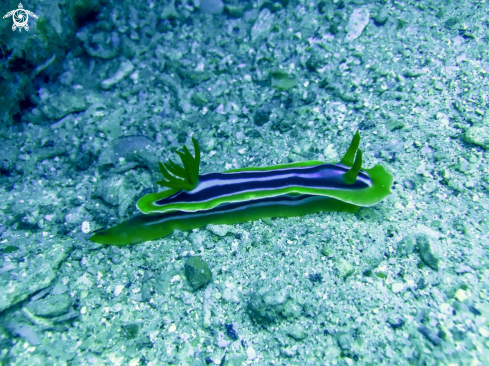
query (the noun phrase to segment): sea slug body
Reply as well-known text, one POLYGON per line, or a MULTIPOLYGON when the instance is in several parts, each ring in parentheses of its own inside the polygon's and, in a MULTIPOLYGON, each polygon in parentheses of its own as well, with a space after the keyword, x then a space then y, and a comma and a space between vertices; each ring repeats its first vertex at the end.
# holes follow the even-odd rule
POLYGON ((147 194, 136 203, 141 213, 111 228, 97 232, 89 239, 97 243, 121 246, 161 238, 171 234, 175 229, 190 230, 212 224, 232 224, 260 219, 266 217, 286 217, 299 216, 322 211, 343 211, 354 213, 361 207, 367 207, 377 204, 390 194, 393 178, 380 164, 368 169, 362 169, 362 154, 358 147, 361 140, 358 131, 353 137, 351 145, 340 162, 335 164, 326 163, 319 161, 309 161, 272 166, 237 169, 224 172, 199 175, 200 150, 196 141, 192 139, 195 151, 194 158, 184 145, 183 152, 176 151, 181 157, 183 168, 170 160, 164 165, 160 163, 160 169, 165 179, 157 184, 170 188, 162 192, 147 194))

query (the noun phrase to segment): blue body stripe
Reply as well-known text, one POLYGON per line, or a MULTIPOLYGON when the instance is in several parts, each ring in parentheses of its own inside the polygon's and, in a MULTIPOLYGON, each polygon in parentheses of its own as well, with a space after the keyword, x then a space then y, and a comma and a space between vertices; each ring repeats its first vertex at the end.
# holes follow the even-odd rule
POLYGON ((370 187, 372 183, 366 172, 360 171, 357 179, 354 184, 349 184, 345 183, 342 177, 350 168, 339 164, 321 164, 321 165, 270 170, 268 171, 247 171, 224 173, 212 173, 199 176, 199 183, 195 188, 189 191, 182 190, 169 197, 156 201, 154 206, 163 206, 172 203, 180 203, 203 202, 207 201, 220 197, 224 197, 247 192, 273 190, 292 186, 325 189, 341 189, 356 190, 370 187))

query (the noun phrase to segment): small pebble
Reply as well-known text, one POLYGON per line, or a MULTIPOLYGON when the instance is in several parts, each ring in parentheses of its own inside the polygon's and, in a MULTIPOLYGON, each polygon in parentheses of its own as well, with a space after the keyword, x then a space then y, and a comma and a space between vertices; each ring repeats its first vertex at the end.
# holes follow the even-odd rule
POLYGON ((460 274, 469 272, 473 272, 473 269, 471 267, 464 265, 460 265, 456 271, 456 272, 460 274))
POLYGON ((465 291, 461 289, 458 289, 455 294, 456 299, 461 302, 465 301, 468 297, 465 291))
POLYGON ((135 68, 134 66, 130 61, 126 60, 126 61, 122 62, 117 72, 111 77, 102 81, 101 85, 102 89, 106 90, 110 88, 118 83, 127 76, 133 72, 135 68))
POLYGON ((114 296, 119 296, 124 288, 124 285, 118 285, 116 286, 115 287, 114 292, 114 296))
POLYGON ((88 221, 83 221, 81 227, 81 231, 85 234, 89 234, 91 230, 90 226, 90 222, 88 221))
POLYGON ((402 283, 393 283, 392 286, 392 290, 394 293, 398 293, 404 290, 404 284, 402 283))
POLYGON ((249 346, 251 347, 248 347, 247 352, 246 350, 248 360, 252 361, 253 360, 257 357, 256 351, 255 351, 253 347, 249 346))
POLYGON ((232 341, 224 340, 219 340, 217 344, 219 348, 226 348, 231 342, 232 341))

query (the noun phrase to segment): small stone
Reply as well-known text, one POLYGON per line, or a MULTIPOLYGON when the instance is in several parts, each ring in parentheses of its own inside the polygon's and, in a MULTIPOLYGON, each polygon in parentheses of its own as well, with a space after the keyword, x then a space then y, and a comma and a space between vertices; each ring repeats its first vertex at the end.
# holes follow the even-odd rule
POLYGON ((271 71, 271 86, 280 91, 286 91, 290 89, 291 89, 297 85, 297 78, 294 76, 289 74, 284 71, 281 70, 271 71))
POLYGON ((254 42, 257 38, 266 37, 270 31, 274 19, 273 15, 269 9, 265 7, 261 11, 256 21, 251 30, 251 40, 254 42))
POLYGON ((401 327, 404 325, 405 321, 402 317, 397 314, 393 316, 391 316, 387 319, 387 323, 394 329, 396 329, 401 327))
POLYGON ((111 77, 102 81, 101 85, 102 89, 106 90, 110 88, 118 83, 133 72, 135 68, 133 64, 128 60, 126 60, 121 63, 117 72, 111 77))
POLYGON ((307 336, 304 327, 301 326, 301 325, 295 324, 291 326, 286 331, 288 335, 297 340, 302 340, 306 338, 307 336))
POLYGON ((179 15, 175 8, 175 6, 174 1, 172 1, 168 3, 163 9, 160 16, 160 19, 164 20, 171 19, 175 19, 179 17, 179 15))
POLYGON ((89 214, 86 209, 82 206, 78 206, 68 211, 64 218, 66 224, 77 225, 81 222, 84 217, 89 216, 89 214))
POLYGON ((392 286, 392 290, 394 293, 398 293, 404 290, 404 284, 402 283, 393 283, 392 286))
POLYGON ((300 317, 302 313, 302 309, 301 305, 297 303, 297 302, 291 299, 290 299, 288 300, 287 300, 284 306, 284 308, 282 312, 282 315, 287 318, 296 318, 300 317))
POLYGON ((68 292, 69 289, 68 288, 65 284, 61 283, 58 283, 54 285, 50 292, 53 295, 59 295, 68 292))
POLYGON ((120 137, 122 133, 121 126, 120 126, 123 114, 125 113, 124 109, 120 108, 109 114, 100 120, 97 124, 98 130, 102 132, 108 137, 110 141, 114 140, 120 137))
POLYGON ((349 329, 344 331, 341 331, 335 334, 338 345, 342 350, 350 350, 352 345, 354 341, 353 334, 353 329, 349 329))
POLYGON ((91 230, 90 223, 89 221, 83 221, 81 227, 81 231, 85 234, 89 234, 91 230))
POLYGON ((453 308, 448 304, 446 303, 444 303, 439 306, 440 312, 447 315, 451 315, 453 312, 453 308))
POLYGON ((50 296, 43 299, 32 301, 26 306, 33 313, 38 316, 50 317, 54 317, 62 315, 67 313, 72 304, 71 297, 67 294, 60 294, 62 295, 50 296))
POLYGON ((321 55, 314 54, 309 57, 310 58, 306 61, 306 65, 308 69, 312 71, 316 71, 324 67, 327 63, 327 62, 326 58, 319 56, 321 55))
POLYGON ((405 77, 412 78, 418 77, 423 75, 424 73, 424 71, 420 69, 405 69, 407 70, 403 70, 403 74, 405 77))
POLYGON ((370 15, 369 11, 366 7, 354 9, 352 14, 347 25, 347 30, 348 32, 345 38, 345 41, 351 41, 359 37, 368 23, 370 15))
POLYGON ((247 348, 246 352, 248 360, 252 361, 253 360, 257 357, 256 351, 255 351, 253 347, 251 347, 251 346, 247 348))
POLYGON ((208 14, 219 14, 223 12, 224 6, 223 2, 220 0, 201 0, 200 4, 200 8, 201 12, 208 14))
MULTIPOLYGON (((53 242, 43 241, 42 255, 32 256, 29 260, 29 266, 22 269, 22 272, 17 272, 15 276, 11 275, 9 280, 2 280, 2 288, 0 291, 0 312, 29 297, 30 295, 43 289, 50 285, 56 278, 59 278, 59 266, 66 258, 71 251, 73 247, 70 240, 53 240, 53 242)), ((25 243, 19 243, 19 247, 27 247, 32 239, 27 237, 25 243)))
POLYGON ((206 228, 214 234, 220 237, 224 237, 225 236, 231 231, 232 227, 233 226, 227 225, 218 225, 209 224, 206 228))
POLYGON ((93 34, 91 42, 85 41, 83 45, 85 50, 90 56, 105 59, 111 59, 115 57, 119 54, 119 49, 117 46, 117 38, 114 38, 115 44, 107 44, 105 41, 108 35, 103 32, 93 34))
POLYGON ((324 245, 321 249, 321 254, 326 257, 333 257, 334 253, 333 251, 328 245, 324 245))
MULTIPOLYGON (((209 137, 205 137, 202 141, 201 151, 202 150, 205 152, 209 152, 213 150, 215 148, 216 144, 216 140, 213 138, 209 137)), ((200 140, 199 143, 200 145, 200 140)))
POLYGON ((463 138, 463 140, 469 143, 477 145, 482 147, 487 150, 489 147, 489 127, 485 126, 480 127, 474 126, 467 129, 463 138))
POLYGON ((226 348, 231 342, 232 341, 226 340, 219 340, 217 344, 219 348, 226 348))
POLYGON ((238 296, 238 291, 234 284, 227 284, 226 287, 223 292, 223 296, 222 297, 228 302, 235 303, 239 303, 240 301, 239 297, 238 296))
POLYGON ((254 322, 258 324, 269 324, 274 322, 278 319, 280 314, 284 309, 284 305, 289 296, 288 291, 286 288, 279 290, 269 290, 268 287, 262 287, 251 295, 250 299, 247 306, 247 313, 254 322))
POLYGON ((226 5, 224 9, 225 12, 229 17, 234 18, 239 18, 243 16, 244 14, 244 8, 242 7, 230 5, 226 5))
POLYGON ((405 127, 405 123, 401 120, 395 119, 391 119, 387 121, 386 122, 386 127, 389 131, 393 131, 399 129, 403 129, 401 128, 405 127))
POLYGON ((225 324, 226 333, 232 340, 237 341, 239 337, 238 338, 238 334, 233 324, 232 323, 230 324, 225 324))
POLYGON ((458 289, 455 294, 455 298, 459 301, 461 302, 465 301, 468 297, 466 293, 463 289, 458 289))
POLYGON ((62 118, 71 113, 79 112, 83 111, 87 109, 89 105, 86 101, 85 96, 77 93, 60 92, 49 97, 41 108, 42 112, 50 119, 54 120, 58 120, 62 118))
POLYGON ((381 9, 373 18, 376 24, 379 25, 384 25, 387 21, 389 16, 388 9, 389 11, 388 7, 381 9))
POLYGON ((339 272, 341 277, 345 278, 349 276, 354 272, 354 268, 353 267, 349 262, 342 258, 341 258, 337 261, 336 266, 336 267, 339 272))
POLYGON ((22 337, 26 339, 30 344, 35 346, 41 344, 41 337, 33 326, 25 324, 21 324, 14 322, 9 322, 6 327, 14 334, 22 337))
POLYGON ((272 105, 269 103, 265 103, 259 107, 256 111, 254 115, 254 123, 259 126, 262 126, 269 121, 270 116, 272 112, 272 105))
POLYGON ((190 99, 192 104, 195 106, 201 107, 206 105, 209 102, 203 93, 193 93, 190 99))
POLYGON ((466 273, 473 272, 473 269, 471 267, 461 264, 456 271, 459 275, 460 274, 466 273))
POLYGON ((469 304, 468 308, 471 313, 477 316, 481 316, 482 313, 476 308, 474 306, 470 305, 469 304))
POLYGON ((419 332, 425 336, 430 342, 437 346, 441 344, 441 340, 440 337, 428 328, 425 326, 422 325, 417 328, 419 332))
POLYGON ((185 275, 189 283, 193 290, 196 290, 208 284, 212 279, 212 274, 206 262, 201 259, 203 258, 196 256, 192 257, 189 257, 185 264, 185 275))
POLYGON ((124 186, 124 178, 115 176, 105 180, 100 180, 95 184, 94 191, 94 195, 102 198, 106 202, 112 205, 119 205, 119 200, 124 194, 123 190, 124 186))
POLYGON ((124 288, 124 285, 118 285, 116 286, 115 287, 114 292, 114 296, 119 296, 124 288))
POLYGON ((487 328, 483 327, 479 327, 478 329, 480 334, 482 334, 480 335, 486 338, 489 338, 489 330, 487 328))
POLYGON ((411 235, 409 235, 405 237, 398 243, 397 248, 398 255, 399 254, 405 256, 406 256, 412 253, 415 245, 415 238, 411 235))
POLYGON ((291 347, 285 347, 281 349, 281 353, 285 356, 288 357, 292 357, 296 355, 297 353, 297 349, 298 349, 297 345, 295 345, 291 347))
POLYGON ((421 234, 416 237, 416 241, 419 254, 424 263, 429 266, 434 270, 438 271, 439 267, 439 259, 433 254, 431 246, 430 238, 425 234, 421 234))
POLYGON ((186 291, 182 291, 181 295, 181 299, 183 303, 187 305, 191 305, 195 303, 196 299, 195 295, 186 291))
POLYGON ((451 17, 447 19, 444 24, 447 29, 450 29, 454 27, 458 24, 460 23, 460 19, 457 17, 451 17))
POLYGON ((134 339, 137 335, 139 331, 139 325, 135 323, 129 323, 131 324, 124 325, 123 328, 123 335, 128 339, 134 339))

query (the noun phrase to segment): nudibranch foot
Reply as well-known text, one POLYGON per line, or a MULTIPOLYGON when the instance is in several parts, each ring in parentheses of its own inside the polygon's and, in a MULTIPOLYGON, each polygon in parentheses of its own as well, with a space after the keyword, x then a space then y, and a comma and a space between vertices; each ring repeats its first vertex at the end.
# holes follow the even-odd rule
POLYGON ((155 214, 149 215, 139 214, 111 228, 99 232, 92 236, 89 240, 102 244, 121 246, 157 239, 170 235, 177 229, 184 231, 204 227, 209 224, 225 224, 229 225, 256 220, 267 217, 290 217, 301 216, 322 211, 340 211, 355 213, 360 207, 329 197, 306 195, 285 195, 267 199, 261 199, 248 202, 227 203, 206 211, 188 212, 173 212, 165 214, 155 214))

